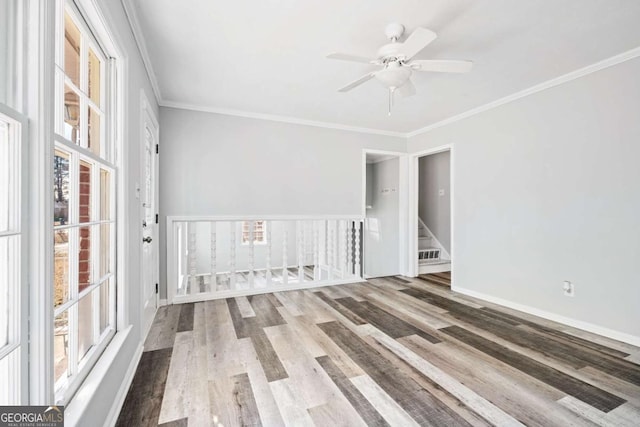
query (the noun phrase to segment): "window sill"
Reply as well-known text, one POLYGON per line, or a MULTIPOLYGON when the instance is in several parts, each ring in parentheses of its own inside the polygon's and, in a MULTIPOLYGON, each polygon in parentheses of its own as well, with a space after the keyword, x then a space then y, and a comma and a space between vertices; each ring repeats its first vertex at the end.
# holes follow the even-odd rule
POLYGON ((130 325, 127 329, 116 333, 100 358, 77 391, 72 399, 65 407, 65 426, 76 426, 89 406, 96 392, 101 386, 106 378, 109 374, 113 363, 119 353, 126 342, 134 326, 130 325))

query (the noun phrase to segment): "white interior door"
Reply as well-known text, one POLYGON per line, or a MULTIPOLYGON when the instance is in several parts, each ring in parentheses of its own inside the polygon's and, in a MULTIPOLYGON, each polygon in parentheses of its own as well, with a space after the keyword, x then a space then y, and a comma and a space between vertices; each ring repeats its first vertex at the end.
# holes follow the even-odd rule
POLYGON ((382 161, 375 158, 372 163, 366 164, 365 181, 365 214, 364 237, 364 272, 365 278, 380 277, 401 274, 399 254, 400 248, 400 158, 385 156, 382 161))
POLYGON ((151 326, 158 304, 159 253, 158 248, 158 138, 158 127, 157 122, 146 101, 143 100, 142 116, 143 120, 142 133, 143 142, 142 147, 141 169, 143 173, 143 181, 141 190, 142 218, 142 256, 141 276, 143 309, 142 312, 142 323, 145 336, 151 326))

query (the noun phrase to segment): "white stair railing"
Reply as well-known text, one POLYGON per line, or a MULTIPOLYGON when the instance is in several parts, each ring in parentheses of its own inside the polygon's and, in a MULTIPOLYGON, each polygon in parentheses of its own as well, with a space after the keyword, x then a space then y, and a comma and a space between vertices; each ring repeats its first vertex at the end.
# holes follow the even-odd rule
POLYGON ((167 218, 167 277, 168 303, 176 303, 254 294, 361 281, 361 270, 362 248, 360 239, 363 219, 359 218, 341 217, 224 217, 176 216, 167 218))

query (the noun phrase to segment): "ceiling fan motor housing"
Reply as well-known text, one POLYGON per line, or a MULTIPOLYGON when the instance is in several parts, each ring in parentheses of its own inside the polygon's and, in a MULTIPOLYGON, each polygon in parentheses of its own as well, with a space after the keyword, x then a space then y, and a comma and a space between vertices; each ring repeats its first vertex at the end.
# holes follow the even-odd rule
POLYGON ((377 55, 380 61, 385 62, 392 61, 396 59, 405 59, 405 55, 401 53, 400 48, 401 50, 402 44, 400 43, 389 43, 384 45, 378 50, 377 55))

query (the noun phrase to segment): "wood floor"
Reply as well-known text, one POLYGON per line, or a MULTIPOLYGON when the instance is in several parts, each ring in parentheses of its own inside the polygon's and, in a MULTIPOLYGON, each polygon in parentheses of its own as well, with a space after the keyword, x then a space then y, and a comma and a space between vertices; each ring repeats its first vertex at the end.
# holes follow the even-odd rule
POLYGON ((161 307, 145 344, 145 349, 118 421, 118 426, 233 426, 250 425, 279 426, 409 426, 422 425, 445 426, 527 425, 534 426, 640 426, 640 349, 457 294, 443 287, 444 274, 416 278, 388 277, 355 284, 161 307))

